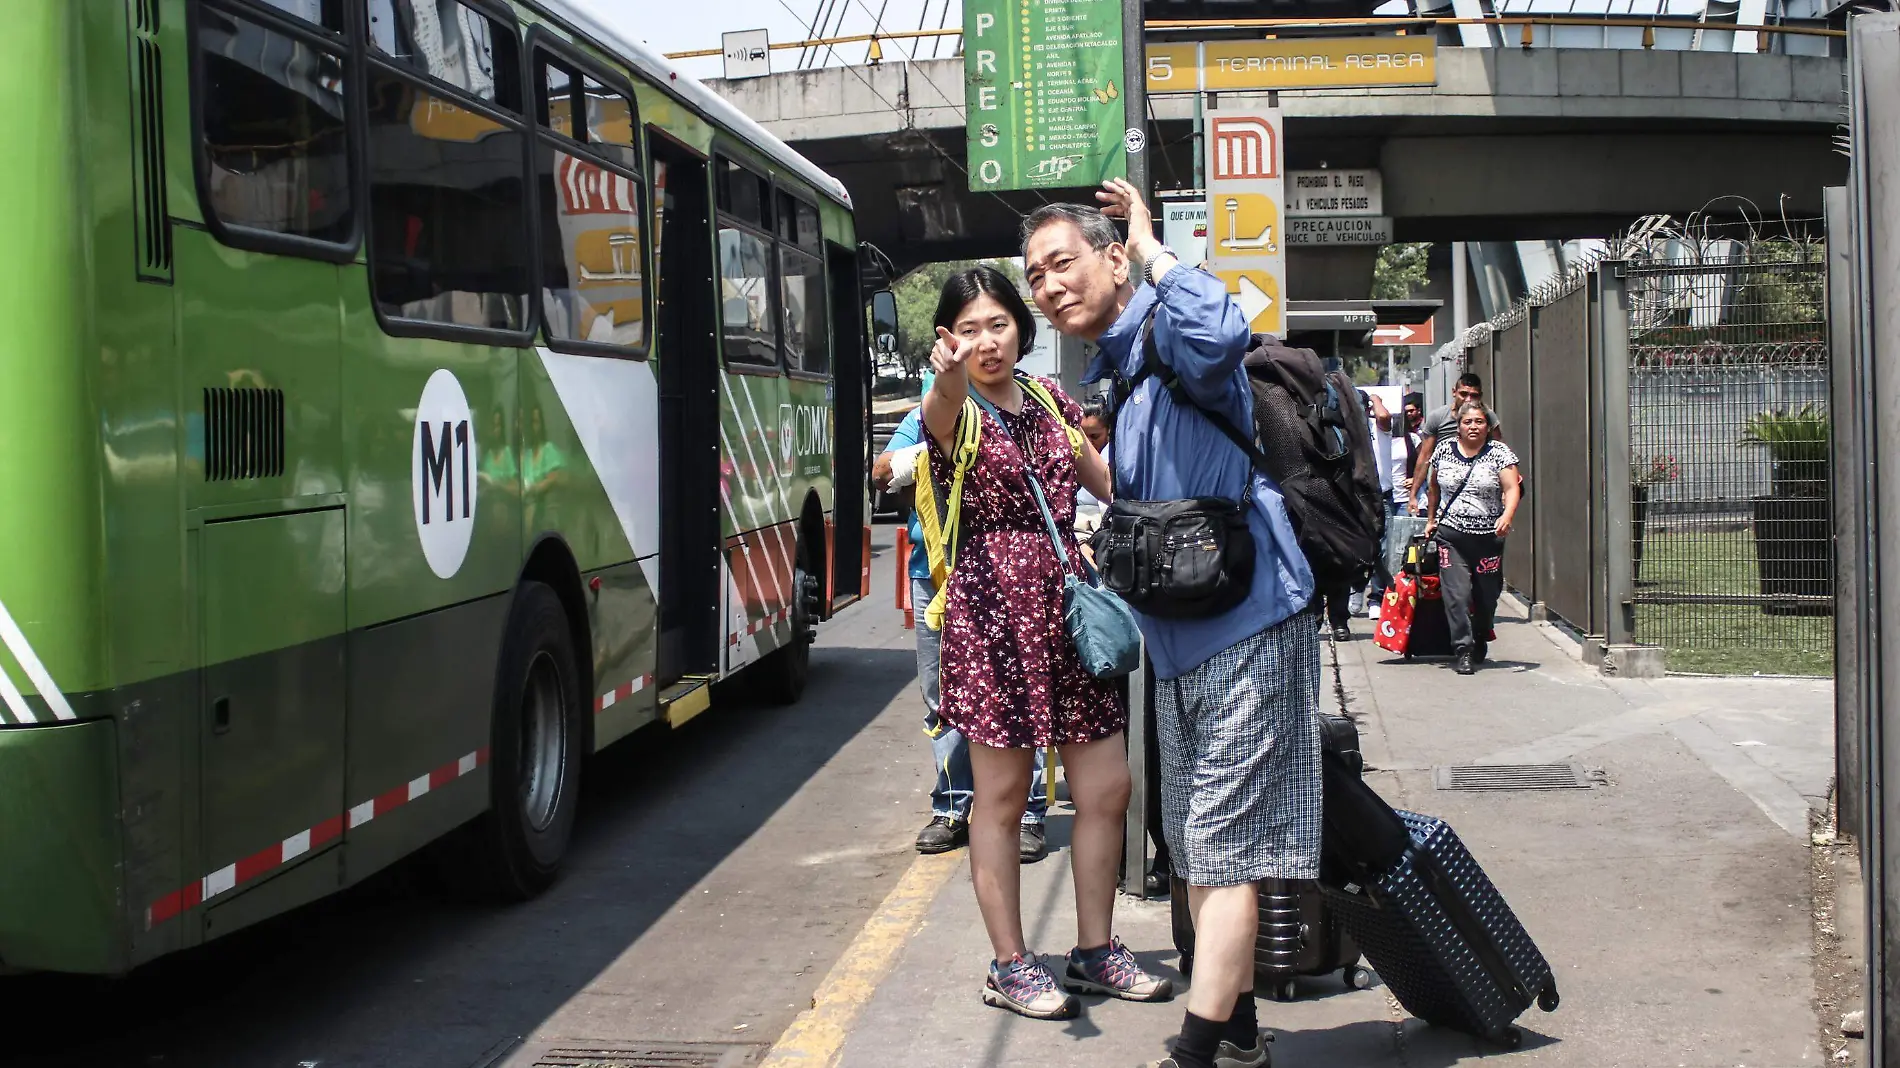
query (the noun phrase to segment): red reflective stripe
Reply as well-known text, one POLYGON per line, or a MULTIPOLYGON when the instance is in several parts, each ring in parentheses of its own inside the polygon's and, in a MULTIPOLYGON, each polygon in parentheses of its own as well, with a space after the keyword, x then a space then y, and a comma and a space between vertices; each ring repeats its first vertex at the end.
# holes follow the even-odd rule
MULTIPOLYGON (((204 880, 220 874, 226 869, 219 869, 159 898, 144 910, 147 928, 173 918, 203 902, 204 880)), ((280 841, 230 865, 233 889, 284 864, 284 842, 280 841)), ((482 747, 474 752, 430 771, 427 777, 431 792, 488 763, 490 755, 489 747, 482 747), (462 766, 472 755, 474 763, 465 771, 462 766)), ((309 847, 296 855, 301 856, 341 836, 347 825, 347 812, 330 817, 308 829, 309 847)), ((408 803, 408 783, 377 796, 372 800, 373 818, 408 803)))
POLYGON ((282 863, 282 847, 280 843, 241 859, 236 864, 236 882, 240 884, 258 876, 282 863))
POLYGON ((408 787, 406 783, 374 798, 373 815, 378 817, 408 802, 408 787))
POLYGON ((313 850, 319 846, 341 835, 345 825, 345 817, 340 815, 326 819, 311 829, 311 846, 313 850))

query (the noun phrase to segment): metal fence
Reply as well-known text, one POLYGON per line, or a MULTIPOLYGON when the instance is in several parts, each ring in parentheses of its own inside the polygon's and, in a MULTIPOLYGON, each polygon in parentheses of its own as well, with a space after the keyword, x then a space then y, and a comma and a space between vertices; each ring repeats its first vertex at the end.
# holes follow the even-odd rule
POLYGON ((1660 645, 1671 672, 1830 674, 1832 667, 1832 526, 1829 502, 1829 367, 1823 246, 1789 239, 1681 241, 1621 242, 1619 256, 1545 287, 1526 302, 1450 343, 1438 355, 1481 374, 1526 477, 1527 496, 1504 556, 1507 584, 1542 611, 1592 639, 1587 648, 1660 645))
POLYGON ((1832 522, 1829 501, 1829 362, 1825 318, 1825 267, 1821 245, 1776 239, 1752 244, 1721 262, 1632 264, 1628 269, 1631 526, 1635 641, 1665 647, 1673 670, 1826 674, 1832 668, 1832 522))

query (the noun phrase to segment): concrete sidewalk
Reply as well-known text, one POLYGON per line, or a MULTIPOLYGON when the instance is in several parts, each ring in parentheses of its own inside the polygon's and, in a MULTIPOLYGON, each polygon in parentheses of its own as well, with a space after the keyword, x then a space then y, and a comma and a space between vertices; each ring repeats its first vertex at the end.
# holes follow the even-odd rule
MULTIPOLYGON (((1277 1031, 1274 1064, 1424 1068, 1493 1058, 1535 1065, 1783 1067, 1821 1063, 1814 1018, 1806 817, 1825 795, 1832 764, 1830 687, 1825 681, 1688 679, 1606 680, 1580 664, 1573 645, 1549 627, 1506 614, 1489 665, 1474 678, 1459 678, 1442 662, 1404 663, 1372 645, 1365 624, 1329 657, 1336 701, 1360 723, 1371 781, 1393 804, 1446 817, 1459 831, 1553 963, 1564 1003, 1555 1014, 1526 1013, 1524 1049, 1511 1053, 1407 1017, 1382 987, 1349 992, 1335 976, 1312 979, 1296 1003, 1261 1002, 1261 1021, 1277 1031), (1591 790, 1448 793, 1435 789, 1432 768, 1447 764, 1575 762, 1602 773, 1591 790)), ((1182 1005, 1145 1006, 1090 1000, 1082 1018, 1065 1023, 1035 1023, 982 1006, 978 995, 989 953, 964 867, 934 898, 923 922, 858 1016, 838 1062, 845 1067, 1133 1066, 1163 1055, 1181 1019, 1182 1005)), ((1060 954, 1075 941, 1067 850, 1024 871, 1024 908, 1030 943, 1039 953, 1060 954)), ((1167 903, 1120 899, 1117 930, 1147 966, 1175 974, 1167 903)), ((1051 845, 1066 845, 1065 805, 1051 814, 1051 845)))

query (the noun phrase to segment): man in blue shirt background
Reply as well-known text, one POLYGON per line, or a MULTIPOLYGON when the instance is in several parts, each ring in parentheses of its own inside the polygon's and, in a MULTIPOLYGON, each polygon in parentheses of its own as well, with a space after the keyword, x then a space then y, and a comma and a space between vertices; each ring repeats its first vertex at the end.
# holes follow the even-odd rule
POLYGON ((1037 305, 1059 332, 1096 343, 1100 350, 1084 379, 1134 380, 1144 365, 1142 337, 1151 324, 1159 360, 1174 374, 1181 397, 1152 375, 1137 383, 1115 412, 1113 467, 1117 494, 1143 502, 1214 496, 1247 501, 1257 558, 1248 597, 1231 610, 1202 619, 1160 619, 1137 613, 1156 676, 1154 709, 1161 760, 1163 822, 1174 872, 1187 882, 1196 935, 1194 981, 1174 1054, 1149 1068, 1259 1068, 1269 1060, 1252 995, 1258 880, 1317 878, 1320 822, 1319 643, 1309 606, 1315 586, 1278 489, 1210 418, 1251 431, 1253 397, 1241 362, 1251 342, 1249 324, 1218 278, 1186 267, 1154 236, 1152 217, 1135 188, 1115 178, 1096 194, 1104 209, 1058 203, 1037 208, 1023 224, 1025 276, 1037 305), (1109 216, 1128 220, 1124 243, 1109 216))
MULTIPOLYGON (((915 841, 919 853, 944 853, 966 843, 974 785, 968 745, 962 734, 938 718, 940 632, 930 629, 924 621, 924 610, 936 593, 921 526, 913 507, 908 518, 911 550, 907 566, 911 582, 916 634, 918 677, 926 708, 925 732, 930 736, 937 770, 932 792, 932 816, 915 841)), ((1044 824, 1048 802, 1046 752, 1038 748, 1021 830, 1019 855, 1023 863, 1034 863, 1048 854, 1044 824)), ((923 443, 921 408, 910 411, 896 428, 885 450, 874 462, 873 477, 882 491, 893 487, 893 460, 896 454, 923 443)), ((916 463, 928 463, 927 457, 918 456, 916 463)), ((908 478, 895 485, 910 484, 908 478)))

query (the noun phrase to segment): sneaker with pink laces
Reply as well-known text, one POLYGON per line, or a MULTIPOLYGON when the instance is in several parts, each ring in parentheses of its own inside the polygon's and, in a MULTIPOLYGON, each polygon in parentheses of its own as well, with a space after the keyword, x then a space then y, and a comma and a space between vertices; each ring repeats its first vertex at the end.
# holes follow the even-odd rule
POLYGON ((1142 1002, 1156 1002, 1170 1000, 1173 986, 1168 979, 1149 975, 1138 964, 1132 954, 1118 938, 1112 938, 1106 949, 1093 952, 1073 948, 1068 955, 1062 986, 1075 993, 1097 993, 1124 1000, 1142 1002))
POLYGON ((1077 998, 1060 990, 1053 975, 1039 957, 1016 955, 1008 962, 992 962, 985 984, 983 1000, 988 1005, 1009 1010, 1029 1018, 1051 1020, 1070 1019, 1080 1014, 1080 1004, 1077 998))

